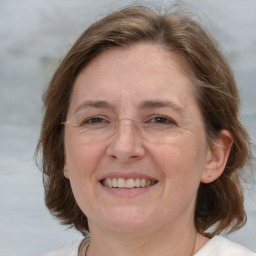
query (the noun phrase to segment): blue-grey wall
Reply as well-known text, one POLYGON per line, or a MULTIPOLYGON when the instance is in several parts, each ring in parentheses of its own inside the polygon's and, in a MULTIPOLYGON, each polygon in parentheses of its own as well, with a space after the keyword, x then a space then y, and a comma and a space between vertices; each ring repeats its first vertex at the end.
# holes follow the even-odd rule
MULTIPOLYGON (((11 255, 30 256, 71 243, 79 239, 80 235, 73 231, 67 231, 51 218, 44 205, 43 198, 43 190, 41 182, 41 174, 33 162, 33 154, 38 138, 42 113, 41 95, 59 61, 64 55, 76 38, 85 28, 89 24, 112 10, 135 1, 93 0, 1 0, 0 5, 0 159, 0 255, 11 255)), ((214 34, 221 44, 224 52, 230 61, 236 77, 241 94, 242 104, 241 114, 253 140, 256 144, 256 17, 256 0, 250 0, 200 0, 194 1, 186 1, 190 6, 193 12, 199 13, 202 21, 214 34)), ((248 212, 248 223, 244 229, 231 236, 232 239, 256 251, 256 191, 251 189, 247 194, 246 205, 248 212)), ((170 1, 151 1, 164 8, 170 1)), ((145 3, 150 1, 137 1, 137 3, 145 3)))

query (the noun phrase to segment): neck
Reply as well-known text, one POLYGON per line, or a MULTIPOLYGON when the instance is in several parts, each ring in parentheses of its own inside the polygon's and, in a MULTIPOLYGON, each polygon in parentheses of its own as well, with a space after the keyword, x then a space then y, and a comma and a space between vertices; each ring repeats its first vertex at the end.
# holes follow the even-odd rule
POLYGON ((135 232, 131 234, 123 234, 112 232, 100 232, 96 229, 91 230, 91 242, 89 251, 87 256, 115 256, 119 255, 126 256, 130 255, 137 256, 145 255, 149 256, 162 255, 166 256, 170 255, 175 256, 193 256, 206 242, 201 235, 197 234, 194 226, 188 226, 181 232, 180 228, 170 230, 170 227, 163 227, 160 232, 152 231, 150 233, 142 232, 141 233, 135 232))

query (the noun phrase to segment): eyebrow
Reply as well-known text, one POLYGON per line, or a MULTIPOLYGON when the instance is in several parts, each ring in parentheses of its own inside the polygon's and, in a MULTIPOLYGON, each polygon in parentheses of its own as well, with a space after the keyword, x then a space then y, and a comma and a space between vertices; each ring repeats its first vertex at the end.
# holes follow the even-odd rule
POLYGON ((81 109, 86 108, 91 108, 89 107, 96 108, 100 108, 111 109, 111 110, 115 109, 115 107, 109 103, 105 101, 93 101, 89 100, 91 101, 85 101, 83 102, 75 109, 74 114, 75 114, 81 110, 81 109))
POLYGON ((139 109, 147 109, 164 108, 170 108, 177 112, 182 113, 180 114, 184 113, 184 109, 172 101, 153 100, 152 100, 146 100, 148 101, 144 101, 139 105, 139 109))
MULTIPOLYGON (((166 108, 170 108, 175 111, 182 114, 184 111, 184 109, 172 101, 152 100, 146 100, 148 101, 144 101, 139 104, 139 108, 140 110, 147 109, 166 108)), ((113 105, 105 101, 96 101, 88 100, 90 101, 85 101, 80 104, 75 110, 73 113, 74 115, 82 109, 87 108, 100 108, 113 110, 116 108, 113 105)))

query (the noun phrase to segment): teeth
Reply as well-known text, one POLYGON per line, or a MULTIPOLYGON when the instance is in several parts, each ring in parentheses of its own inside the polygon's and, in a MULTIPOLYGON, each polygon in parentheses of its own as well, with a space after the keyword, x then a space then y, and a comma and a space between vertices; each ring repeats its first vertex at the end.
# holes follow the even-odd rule
MULTIPOLYGON (((120 188, 125 188, 126 184, 125 184, 126 182, 125 183, 125 179, 122 178, 118 178, 117 181, 117 186, 120 188)), ((110 178, 109 180, 111 180, 110 178)))
POLYGON ((135 187, 140 187, 140 180, 141 179, 137 178, 135 180, 135 187))
POLYGON ((134 179, 132 178, 130 178, 126 180, 126 188, 134 188, 135 184, 134 179))
POLYGON ((103 180, 103 185, 108 186, 108 179, 104 179, 106 180, 103 180))
POLYGON ((123 188, 131 188, 142 187, 146 187, 152 185, 153 185, 157 182, 152 180, 146 180, 145 178, 139 179, 141 178, 130 178, 126 180, 127 179, 121 178, 106 178, 108 179, 104 179, 102 183, 104 185, 108 187, 123 188))
POLYGON ((117 178, 113 178, 112 181, 112 187, 118 187, 118 185, 117 178))
POLYGON ((112 183, 113 183, 111 179, 108 179, 107 183, 109 187, 112 187, 112 183))

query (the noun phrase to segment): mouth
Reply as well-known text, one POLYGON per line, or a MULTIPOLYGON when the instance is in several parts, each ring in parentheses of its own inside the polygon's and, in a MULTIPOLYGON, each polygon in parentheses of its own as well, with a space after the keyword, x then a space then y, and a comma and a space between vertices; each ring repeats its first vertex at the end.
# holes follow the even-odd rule
POLYGON ((152 180, 143 178, 127 178, 129 179, 121 178, 107 178, 100 181, 100 182, 103 186, 112 188, 125 189, 143 188, 155 185, 157 182, 156 180, 152 180))

